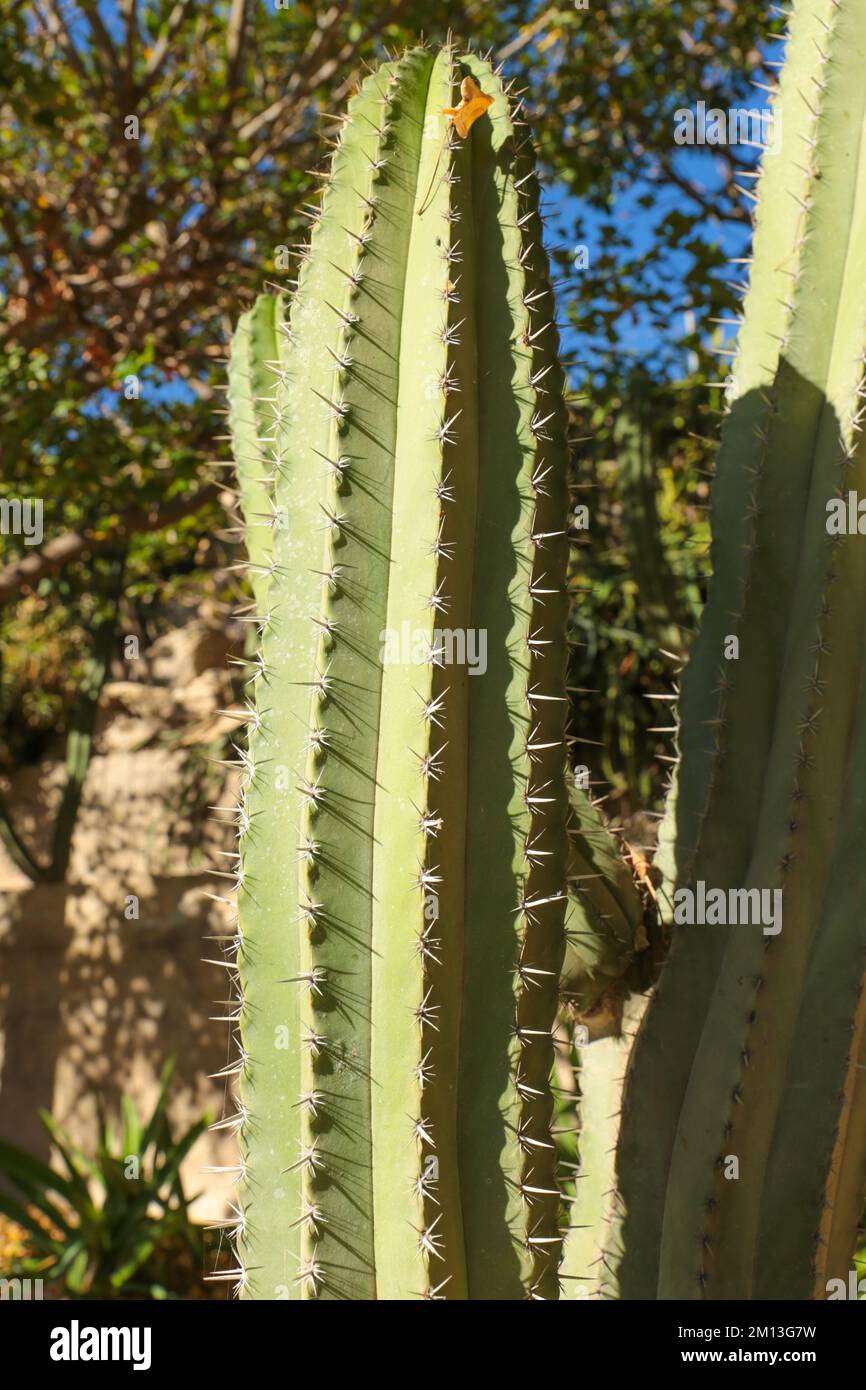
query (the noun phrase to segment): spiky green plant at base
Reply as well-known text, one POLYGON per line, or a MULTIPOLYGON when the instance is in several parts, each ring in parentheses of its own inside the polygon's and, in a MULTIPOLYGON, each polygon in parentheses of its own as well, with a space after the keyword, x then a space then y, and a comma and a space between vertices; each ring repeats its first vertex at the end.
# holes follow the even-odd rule
POLYGON ((866 872, 862 844, 866 768, 866 542, 860 534, 832 534, 828 503, 866 492, 866 456, 860 435, 866 314, 866 9, 852 0, 798 0, 793 9, 786 58, 774 107, 777 139, 764 155, 751 269, 713 496, 713 576, 707 608, 683 679, 676 786, 662 830, 659 860, 667 879, 663 899, 673 935, 671 953, 631 1054, 624 1088, 612 1206, 592 1243, 574 1225, 564 1258, 568 1293, 595 1277, 600 1297, 678 1299, 827 1298, 833 1279, 847 1280, 866 1176, 864 995, 866 872), (709 889, 780 892, 781 922, 678 925, 674 909, 701 883, 709 889))
POLYGON ((262 299, 238 327, 229 396, 247 526, 269 516, 273 525, 251 533, 262 648, 251 669, 256 705, 243 767, 245 794, 240 816, 238 976, 241 984, 239 1285, 246 1298, 552 1298, 558 1293, 559 1199, 550 1131, 552 1043, 566 899, 565 576, 567 557, 566 417, 530 139, 491 66, 476 57, 416 50, 383 65, 351 100, 288 315, 282 300, 262 299), (470 77, 493 102, 462 139, 446 115, 470 77))

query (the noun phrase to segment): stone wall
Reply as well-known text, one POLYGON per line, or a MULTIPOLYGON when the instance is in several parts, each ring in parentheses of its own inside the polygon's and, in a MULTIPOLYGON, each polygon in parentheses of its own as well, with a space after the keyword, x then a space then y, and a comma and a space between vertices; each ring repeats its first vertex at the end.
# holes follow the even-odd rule
MULTIPOLYGON (((103 690, 96 736, 65 885, 31 884, 0 851, 0 1135, 46 1158, 50 1144, 37 1112, 46 1107, 89 1152, 96 1136, 96 1096, 114 1116, 124 1092, 146 1113, 156 1098, 160 1070, 169 1054, 177 1059, 171 1114, 177 1130, 207 1111, 216 1119, 224 1113, 225 1082, 208 1078, 229 1060, 229 1026, 209 1019, 225 1012, 226 973, 202 960, 220 957, 231 931, 231 909, 207 896, 226 891, 206 869, 225 869, 234 834, 226 816, 209 812, 206 805, 232 806, 235 777, 216 760, 232 756, 226 738, 239 724, 229 713, 234 701, 227 656, 240 650, 244 632, 216 614, 182 614, 179 626, 161 638, 137 661, 119 664, 103 690), (138 918, 128 916, 131 895, 138 899, 138 918)), ((20 771, 3 785, 17 828, 29 845, 46 854, 52 817, 63 784, 62 747, 57 758, 20 771)), ((231 1183, 225 1175, 206 1175, 203 1166, 235 1162, 235 1140, 225 1133, 204 1136, 192 1150, 183 1169, 187 1192, 203 1194, 193 1211, 199 1219, 223 1214, 231 1183)))

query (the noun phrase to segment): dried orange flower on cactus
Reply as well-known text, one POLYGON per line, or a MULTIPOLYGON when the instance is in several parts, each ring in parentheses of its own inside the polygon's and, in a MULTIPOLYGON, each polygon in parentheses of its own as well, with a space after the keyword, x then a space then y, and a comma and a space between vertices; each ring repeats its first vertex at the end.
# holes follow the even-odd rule
POLYGON ((461 81, 461 102, 457 108, 444 108, 442 113, 450 117, 460 138, 466 138, 473 123, 486 112, 492 103, 493 98, 483 93, 476 82, 470 75, 461 81))

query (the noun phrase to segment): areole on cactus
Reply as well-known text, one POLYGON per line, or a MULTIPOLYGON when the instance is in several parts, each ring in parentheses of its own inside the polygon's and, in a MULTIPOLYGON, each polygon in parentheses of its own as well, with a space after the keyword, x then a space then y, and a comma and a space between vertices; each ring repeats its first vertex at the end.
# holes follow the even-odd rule
POLYGON ((294 295, 263 295, 237 326, 228 384, 232 431, 262 647, 250 666, 254 698, 239 819, 239 1288, 250 1299, 825 1298, 829 1280, 847 1274, 866 1176, 863 878, 866 560, 858 537, 828 534, 826 502, 866 484, 858 427, 866 330, 866 181, 858 154, 866 104, 866 11, 848 0, 797 0, 774 114, 782 135, 764 155, 751 271, 712 501, 712 581, 678 701, 679 760, 652 877, 640 863, 641 888, 585 789, 570 777, 566 753, 567 418, 530 137, 491 66, 474 55, 413 49, 374 72, 349 104, 294 295), (580 1176, 562 1198, 552 1123, 553 1030, 559 1001, 593 1039, 580 1047, 580 1176), (748 904, 762 891, 781 895, 781 931, 770 936, 756 919, 679 925, 675 904, 697 890, 748 904))

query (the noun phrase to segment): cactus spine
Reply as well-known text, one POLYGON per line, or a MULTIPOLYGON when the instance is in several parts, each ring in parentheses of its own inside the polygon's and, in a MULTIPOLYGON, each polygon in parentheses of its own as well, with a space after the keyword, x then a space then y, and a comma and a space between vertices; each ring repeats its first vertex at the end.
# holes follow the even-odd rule
POLYGON ((564 643, 567 534, 565 411, 530 140, 497 77, 480 58, 415 49, 378 69, 350 103, 291 306, 264 297, 238 325, 229 393, 243 506, 250 531, 262 649, 250 668, 256 703, 243 769, 238 886, 241 1055, 237 1064, 242 1125, 239 1237, 241 1293, 250 1298, 550 1298, 558 1294, 559 1202, 550 1132, 552 1041, 565 912, 566 845, 564 643), (462 139, 443 113, 470 77, 493 102, 462 139), (477 675, 451 649, 476 634, 476 657, 477 675))
MULTIPOLYGON (((862 847, 864 765, 866 557, 862 536, 828 534, 828 501, 866 490, 866 458, 860 436, 866 323, 865 11, 847 0, 798 0, 774 112, 779 138, 764 155, 750 280, 713 496, 712 585, 702 625, 683 679, 677 784, 662 831, 659 861, 667 873, 667 917, 683 888, 765 889, 782 893, 781 931, 766 935, 758 924, 672 926, 672 950, 628 1065, 617 1161, 617 1219, 600 1235, 602 1295, 629 1298, 824 1298, 831 1278, 847 1277, 866 1174, 863 1065, 864 871, 862 847)), ((567 1270, 581 1258, 577 1232, 568 1239, 567 1270)))

